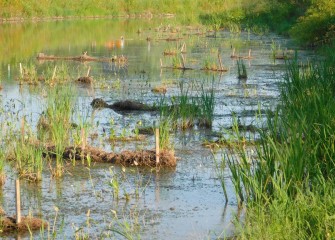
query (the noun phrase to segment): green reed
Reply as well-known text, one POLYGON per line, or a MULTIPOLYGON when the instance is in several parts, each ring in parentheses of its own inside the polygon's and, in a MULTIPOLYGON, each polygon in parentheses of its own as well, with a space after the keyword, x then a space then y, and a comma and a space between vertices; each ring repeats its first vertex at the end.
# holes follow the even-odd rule
POLYGON ((171 97, 169 100, 164 97, 162 97, 158 105, 160 110, 160 118, 168 121, 163 123, 169 125, 169 128, 177 129, 178 128, 185 130, 193 127, 197 124, 202 127, 211 128, 214 116, 215 96, 213 85, 209 90, 205 89, 203 84, 200 86, 201 90, 192 85, 187 87, 186 90, 183 83, 180 83, 180 94, 176 96, 171 97))
POLYGON ((185 89, 184 83, 181 82, 179 86, 180 88, 180 93, 177 97, 172 99, 172 103, 175 107, 174 112, 175 110, 175 114, 174 116, 179 119, 175 120, 180 123, 178 124, 180 128, 184 130, 193 127, 197 118, 198 110, 197 101, 195 97, 192 97, 190 92, 194 86, 190 85, 185 89))
POLYGON ((238 75, 238 79, 247 79, 247 72, 245 64, 243 60, 239 59, 238 61, 237 59, 238 75))
POLYGON ((271 47, 271 57, 275 62, 276 57, 277 57, 280 50, 280 45, 278 45, 276 41, 272 40, 271 47))
POLYGON ((33 181, 41 181, 42 179, 42 172, 44 165, 43 152, 42 148, 26 142, 21 142, 19 139, 16 143, 14 151, 13 159, 15 162, 16 167, 18 174, 21 178, 24 178, 33 181))
POLYGON ((200 107, 199 116, 199 125, 202 126, 209 128, 213 126, 212 125, 214 117, 215 97, 214 88, 212 87, 207 93, 202 84, 199 102, 199 109, 200 107))
POLYGON ((332 239, 335 235, 334 220, 331 216, 335 215, 335 205, 331 200, 335 195, 334 191, 335 155, 335 139, 334 135, 335 125, 333 114, 335 110, 335 73, 333 67, 334 62, 330 60, 300 67, 295 59, 287 64, 287 72, 282 87, 280 103, 277 108, 276 114, 267 116, 267 129, 258 129, 259 143, 256 147, 257 158, 251 160, 246 151, 240 148, 235 149, 223 158, 230 169, 232 175, 231 179, 235 187, 239 200, 248 202, 248 214, 245 224, 237 223, 237 227, 241 227, 240 239, 258 239, 261 233, 269 239, 332 239))
POLYGON ((171 124, 172 118, 168 116, 161 115, 160 117, 159 124, 159 145, 160 149, 165 150, 169 150, 173 149, 173 147, 171 141, 170 132, 171 134, 171 124))
MULTIPOLYGON (((38 181, 42 180, 42 172, 44 167, 44 163, 43 152, 42 147, 36 143, 36 136, 32 133, 30 128, 23 118, 21 121, 21 131, 9 132, 11 140, 6 143, 6 151, 3 156, 5 161, 5 159, 11 160, 16 171, 20 178, 24 178, 33 181, 38 181)), ((0 164, 3 166, 4 162, 0 164)))
MULTIPOLYGON (((0 145, 0 186, 2 186, 5 182, 6 175, 5 172, 5 168, 6 152, 5 143, 6 135, 5 137, 6 133, 5 125, 6 123, 4 118, 0 118, 1 119, 0 128, 1 126, 0 137, 1 138, 0 145)), ((3 115, 4 115, 4 111, 5 112, 2 106, 2 102, 0 100, 1 105, 0 106, 0 114, 3 115)))
POLYGON ((47 128, 43 130, 48 137, 51 143, 55 145, 56 153, 56 168, 54 174, 56 176, 61 176, 63 171, 63 153, 65 148, 69 143, 70 131, 72 127, 71 124, 71 120, 73 105, 73 95, 71 87, 63 87, 59 86, 54 88, 50 89, 48 96, 48 100, 46 112, 44 117, 46 118, 47 128))
POLYGON ((208 57, 204 58, 203 63, 203 69, 206 70, 212 70, 214 71, 219 70, 219 67, 216 61, 217 60, 210 56, 206 56, 208 57))
POLYGON ((21 62, 20 65, 20 75, 19 80, 20 84, 26 83, 31 85, 35 85, 39 83, 39 80, 36 66, 35 65, 31 63, 25 66, 21 65, 21 62))
POLYGON ((0 186, 2 186, 5 182, 6 177, 5 170, 5 152, 3 148, 1 146, 0 149, 0 186))

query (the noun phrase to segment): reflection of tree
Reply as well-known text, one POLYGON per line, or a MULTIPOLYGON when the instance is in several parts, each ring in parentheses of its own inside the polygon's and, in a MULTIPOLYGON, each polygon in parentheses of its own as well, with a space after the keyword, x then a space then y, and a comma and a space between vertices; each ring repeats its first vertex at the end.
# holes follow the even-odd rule
MULTIPOLYGON (((62 51, 69 50, 69 47, 73 48, 77 47, 83 49, 79 52, 90 50, 95 51, 100 46, 104 46, 105 42, 112 37, 117 39, 123 35, 131 38, 134 33, 133 29, 137 29, 140 24, 145 24, 149 27, 150 26, 146 20, 138 21, 127 21, 120 19, 114 19, 112 23, 110 20, 102 19, 93 21, 89 20, 77 20, 53 22, 48 22, 30 23, 30 22, 11 24, 3 24, 0 29, 1 44, 0 47, 0 63, 4 62, 16 63, 17 60, 23 61, 24 59, 35 58, 38 52, 44 52, 48 54, 54 54, 62 51), (92 42, 94 46, 92 49, 92 42)), ((152 21, 153 27, 156 22, 152 21)))

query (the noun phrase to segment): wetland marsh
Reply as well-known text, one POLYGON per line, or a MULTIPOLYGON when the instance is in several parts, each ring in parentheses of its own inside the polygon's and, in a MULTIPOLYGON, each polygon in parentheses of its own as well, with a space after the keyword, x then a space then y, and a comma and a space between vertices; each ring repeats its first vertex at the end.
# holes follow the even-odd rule
MULTIPOLYGON (((233 185, 229 180, 230 173, 227 167, 223 173, 227 178, 228 200, 226 204, 213 156, 221 158, 221 149, 214 150, 204 146, 205 142, 215 141, 222 136, 229 138, 234 121, 238 120, 241 126, 263 127, 268 109, 273 110, 278 105, 279 89, 285 70, 285 60, 273 58, 274 51, 291 50, 295 48, 289 39, 272 34, 254 35, 248 31, 234 32, 223 30, 214 33, 201 26, 181 26, 165 19, 97 19, 93 20, 71 20, 29 23, 2 24, 0 31, 1 40, 0 53, 0 81, 2 88, 0 92, 1 158, 5 180, 0 197, 0 203, 9 215, 15 214, 14 197, 15 178, 21 177, 22 210, 24 215, 32 214, 49 222, 49 229, 30 233, 34 238, 75 239, 118 239, 122 237, 129 239, 209 239, 235 235, 233 221, 243 219, 244 209, 239 209, 233 185), (44 141, 61 139, 60 144, 80 145, 82 140, 81 129, 85 129, 87 144, 111 153, 126 150, 155 149, 155 139, 153 135, 147 135, 139 141, 121 141, 139 133, 141 127, 153 128, 155 124, 163 124, 165 119, 170 121, 169 114, 163 111, 142 111, 120 112, 107 108, 93 109, 90 102, 99 97, 109 104, 128 99, 153 106, 181 104, 183 99, 188 103, 200 103, 202 98, 210 99, 212 105, 193 118, 186 116, 187 124, 181 118, 185 112, 178 111, 177 125, 171 124, 167 126, 168 141, 167 145, 177 158, 177 166, 170 168, 144 168, 134 165, 130 167, 85 161, 62 161, 61 173, 56 172, 57 163, 40 155, 41 173, 37 180, 17 161, 19 145, 33 139, 44 141), (86 52, 90 57, 105 58, 126 57, 127 61, 123 65, 117 62, 58 60, 36 60, 40 53, 57 56, 79 56, 86 52), (57 137, 52 132, 45 138, 39 135, 39 122, 42 116, 51 116, 51 109, 59 111, 63 118, 50 118, 50 125, 60 125, 52 130, 62 135, 57 137), (248 78, 238 78, 239 65, 236 59, 241 59, 248 78), (89 84, 76 81, 83 76, 93 77, 89 84), (202 117, 210 115, 209 124, 201 125, 202 117), (162 87, 166 90, 157 94, 156 87, 162 87), (223 66, 226 71, 215 71, 223 66), (234 49, 239 58, 232 54, 234 49), (177 54, 163 54, 168 51, 177 54), (177 69, 181 66, 189 70, 177 69)), ((244 135, 249 142, 259 138, 253 131, 246 131, 244 135)), ((312 53, 300 51, 303 60, 313 57, 312 53)), ((23 234, 20 238, 29 238, 30 234, 23 234)))

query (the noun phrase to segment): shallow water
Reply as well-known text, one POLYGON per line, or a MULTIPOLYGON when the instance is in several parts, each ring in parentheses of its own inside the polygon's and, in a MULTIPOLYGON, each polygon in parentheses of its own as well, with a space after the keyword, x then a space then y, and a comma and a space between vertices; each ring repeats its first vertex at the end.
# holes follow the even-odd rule
MULTIPOLYGON (((90 239, 103 238, 113 238, 120 239, 120 235, 113 236, 112 226, 120 226, 125 220, 137 230, 142 239, 209 239, 232 235, 234 230, 232 221, 244 215, 238 211, 234 190, 231 184, 227 179, 229 201, 226 206, 220 183, 217 179, 212 152, 201 145, 205 139, 215 139, 213 132, 218 132, 232 125, 232 113, 240 117, 243 124, 262 124, 262 115, 257 122, 254 115, 257 111, 275 108, 279 94, 279 86, 284 74, 284 60, 271 60, 271 45, 273 39, 282 49, 294 47, 289 40, 275 35, 261 36, 251 35, 244 31, 237 36, 224 31, 218 33, 216 38, 196 35, 188 35, 188 31, 172 34, 153 30, 159 26, 167 26, 167 20, 104 20, 100 19, 2 25, 0 31, 2 38, 0 62, 3 89, 0 93, 0 102, 5 110, 1 115, 1 120, 6 121, 10 112, 12 117, 18 121, 25 116, 32 129, 36 129, 37 120, 47 104, 44 94, 49 86, 19 86, 17 79, 19 75, 19 63, 36 65, 39 72, 45 71, 48 67, 52 69, 61 62, 37 62, 36 57, 39 52, 57 56, 77 56, 86 51, 89 56, 108 57, 121 54, 129 58, 128 68, 119 68, 109 63, 89 62, 85 63, 64 61, 73 77, 73 82, 77 77, 85 75, 89 66, 94 80, 93 88, 73 83, 72 91, 76 97, 76 114, 93 125, 91 133, 98 133, 98 138, 91 143, 107 150, 120 151, 126 149, 146 148, 153 149, 155 140, 149 136, 145 142, 125 143, 109 143, 106 139, 112 127, 120 135, 125 128, 129 133, 140 120, 144 125, 151 126, 158 117, 156 113, 137 113, 122 115, 109 109, 93 110, 89 103, 96 97, 102 98, 111 103, 119 100, 130 99, 152 104, 159 101, 162 96, 151 92, 152 87, 166 84, 168 90, 165 97, 170 98, 180 94, 180 83, 194 95, 201 85, 208 91, 214 86, 215 94, 215 106, 213 126, 211 130, 198 129, 182 132, 178 131, 173 133, 173 143, 176 155, 179 159, 175 169, 155 171, 132 168, 123 169, 104 164, 95 164, 89 168, 80 164, 67 166, 65 175, 60 179, 53 179, 46 166, 43 176, 43 181, 38 185, 22 181, 22 208, 24 216, 30 212, 35 216, 41 217, 51 223, 50 229, 43 234, 45 239, 52 232, 55 225, 56 239, 71 239, 86 233, 90 239), (186 65, 195 69, 186 71, 159 68, 161 58, 165 66, 171 66, 173 58, 162 55, 165 49, 174 47, 177 43, 158 40, 169 36, 181 37, 179 44, 185 42, 187 47, 186 65), (236 53, 247 56, 249 48, 254 59, 244 61, 247 67, 248 78, 245 82, 237 79, 237 61, 230 58, 232 48, 236 48, 236 53), (216 60, 218 49, 221 54, 223 65, 229 69, 227 73, 221 73, 201 71, 204 60, 209 57, 216 60), (120 183, 120 200, 113 199, 113 191, 110 185, 113 173, 123 177, 120 183), (122 36, 126 39, 123 47, 111 47, 109 42, 117 40, 122 36), (110 120, 114 119, 115 124, 111 127, 110 120), (123 196, 130 194, 130 201, 123 196), (149 43, 147 37, 153 38, 149 43)), ((9 215, 14 215, 14 185, 15 173, 8 167, 7 180, 1 194, 1 203, 9 215)), ((42 238, 42 232, 33 233, 33 238, 42 238)), ((310 53, 301 52, 303 60, 310 57, 310 53)), ((27 234, 20 238, 30 238, 27 234)), ((217 152, 216 157, 220 158, 221 154, 217 152)), ((119 229, 126 229, 126 224, 119 229)))

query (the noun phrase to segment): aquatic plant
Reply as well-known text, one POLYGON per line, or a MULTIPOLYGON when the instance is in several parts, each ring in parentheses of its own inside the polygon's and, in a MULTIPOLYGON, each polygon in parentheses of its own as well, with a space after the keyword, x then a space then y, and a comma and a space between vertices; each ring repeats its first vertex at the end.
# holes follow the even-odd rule
POLYGON ((134 129, 135 138, 139 138, 140 129, 142 126, 142 121, 140 120, 141 121, 137 121, 134 129))
POLYGON ((272 39, 271 48, 271 56, 274 61, 278 55, 278 51, 280 51, 280 45, 278 46, 276 42, 272 39))
POLYGON ((203 69, 206 70, 210 70, 217 71, 219 68, 215 60, 211 57, 207 56, 204 60, 203 67, 204 65, 203 69))
POLYGON ((207 93, 203 85, 201 88, 201 93, 199 103, 199 125, 202 126, 209 128, 213 125, 212 124, 214 117, 215 97, 213 85, 212 88, 207 93))
POLYGON ((5 182, 6 177, 5 170, 5 153, 3 148, 1 146, 0 151, 0 186, 2 186, 5 182))
POLYGON ((172 144, 171 143, 171 139, 170 135, 171 131, 171 126, 172 116, 168 116, 160 115, 159 124, 159 146, 161 150, 172 150, 173 148, 172 144))
POLYGON ((42 171, 44 167, 44 163, 43 152, 42 148, 28 143, 26 142, 21 142, 20 140, 16 142, 16 146, 14 151, 14 155, 13 157, 15 161, 16 168, 20 177, 23 178, 27 179, 31 181, 41 181, 42 179, 42 171))
POLYGON ((298 237, 313 239, 335 236, 335 229, 330 219, 323 216, 332 216, 335 211, 335 204, 328 202, 334 195, 333 186, 334 188, 335 155, 333 134, 335 127, 332 114, 335 110, 335 104, 333 100, 335 85, 335 76, 333 68, 333 60, 329 60, 316 64, 311 64, 300 68, 296 60, 289 62, 281 94, 281 103, 278 107, 276 114, 267 116, 267 129, 259 130, 258 132, 260 139, 255 149, 258 158, 253 158, 242 148, 234 148, 233 152, 225 154, 223 159, 231 171, 233 183, 239 200, 248 202, 248 216, 243 227, 239 224, 241 238, 256 239, 262 231, 262 236, 270 236, 274 239, 290 236, 294 239, 298 237), (288 225, 291 230, 288 236, 285 230, 288 225), (273 233, 276 227, 276 234, 273 233), (266 219, 270 219, 270 224, 266 219))
POLYGON ((111 221, 109 225, 108 230, 114 233, 115 237, 121 237, 128 240, 141 239, 140 233, 139 214, 140 214, 137 208, 135 207, 134 209, 129 209, 129 213, 122 215, 124 216, 119 216, 117 212, 114 210, 112 210, 113 217, 113 221, 111 221))
POLYGON ((113 168, 111 168, 113 167, 109 168, 110 176, 111 174, 111 179, 109 183, 109 186, 112 187, 113 198, 117 200, 119 198, 120 186, 119 182, 119 178, 118 174, 114 172, 113 168))
POLYGON ((179 56, 177 55, 173 57, 172 60, 172 64, 173 68, 181 68, 183 67, 179 56))
POLYGON ((36 136, 34 136, 24 118, 20 122, 21 127, 20 131, 15 131, 6 133, 10 135, 11 141, 6 142, 4 146, 7 149, 0 154, 3 158, 1 162, 1 168, 5 167, 4 166, 4 160, 10 160, 19 177, 27 179, 31 181, 38 181, 42 180, 42 171, 44 167, 44 163, 43 152, 42 147, 36 143, 36 136))
POLYGON ((25 66, 23 66, 20 62, 20 75, 19 80, 20 84, 26 83, 31 85, 35 85, 39 83, 39 80, 37 71, 36 66, 31 63, 25 66))
POLYGON ((165 55, 176 55, 178 53, 178 49, 175 47, 170 47, 166 49, 165 49, 163 53, 165 55))
POLYGON ((44 124, 39 124, 38 128, 40 132, 40 136, 44 139, 51 141, 51 143, 55 145, 56 153, 56 168, 53 174, 58 177, 62 176, 63 168, 63 152, 65 148, 69 143, 70 138, 71 120, 73 105, 73 94, 71 88, 66 86, 65 87, 59 86, 54 87, 49 90, 47 107, 44 114, 40 117, 45 118, 45 120, 43 120, 44 124))
POLYGON ((238 75, 238 79, 244 80, 242 79, 247 79, 247 72, 246 67, 243 60, 239 59, 240 60, 237 60, 238 75))
POLYGON ((69 82, 70 78, 71 80, 70 74, 70 70, 68 64, 66 64, 63 62, 60 64, 56 64, 51 66, 49 65, 44 73, 44 77, 43 78, 45 82, 46 83, 51 86, 53 86, 57 84, 63 84, 69 82))

